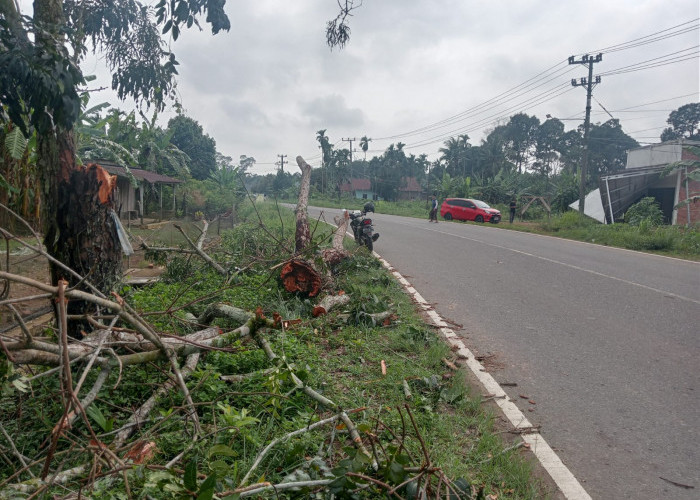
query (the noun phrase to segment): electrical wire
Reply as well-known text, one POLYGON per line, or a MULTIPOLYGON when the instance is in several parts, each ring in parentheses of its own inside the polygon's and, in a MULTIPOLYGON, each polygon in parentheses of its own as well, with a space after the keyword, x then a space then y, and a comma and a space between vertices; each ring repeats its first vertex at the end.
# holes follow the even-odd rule
MULTIPOLYGON (((495 120, 507 118, 506 114, 516 109, 523 111, 558 97, 573 89, 563 90, 562 85, 552 87, 538 94, 498 112, 494 112, 469 123, 463 123, 468 120, 489 113, 514 101, 554 81, 573 70, 568 60, 560 61, 525 81, 479 104, 441 120, 402 133, 375 138, 374 141, 385 141, 403 139, 441 130, 462 123, 461 127, 420 140, 411 145, 405 145, 403 149, 413 149, 439 143, 456 134, 468 134, 495 120)), ((698 30, 700 17, 675 26, 624 42, 592 51, 589 53, 609 53, 627 50, 673 38, 698 30)), ((604 72, 597 76, 611 76, 680 63, 696 58, 698 45, 643 61, 604 72)), ((322 156, 319 154, 310 156, 311 160, 322 156)), ((367 152, 381 152, 381 149, 372 149, 367 152)), ((677 98, 672 98, 655 102, 663 102, 677 98)), ((613 112, 624 111, 629 108, 622 110, 613 110, 613 112)))
POLYGON ((625 42, 618 44, 591 51, 588 53, 610 53, 618 51, 626 50, 651 43, 653 43, 694 31, 698 30, 699 26, 698 22, 700 18, 696 18, 691 20, 666 29, 625 42), (681 29, 672 33, 666 33, 677 28, 681 28, 681 29), (666 34, 658 37, 655 35, 660 35, 665 32, 666 34), (687 26, 690 24, 694 24, 694 26, 687 26))

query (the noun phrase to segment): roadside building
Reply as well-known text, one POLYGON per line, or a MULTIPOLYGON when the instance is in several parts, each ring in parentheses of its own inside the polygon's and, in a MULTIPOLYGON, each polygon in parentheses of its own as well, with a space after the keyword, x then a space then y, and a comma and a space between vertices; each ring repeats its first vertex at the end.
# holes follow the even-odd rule
POLYGON ((99 160, 91 163, 97 163, 112 175, 117 175, 117 183, 114 195, 117 212, 121 219, 130 220, 144 217, 144 193, 148 189, 158 197, 159 207, 158 213, 154 214, 161 218, 175 214, 175 194, 176 186, 184 181, 182 180, 136 168, 128 168, 136 183, 136 187, 132 184, 131 179, 125 168, 118 165, 113 162, 99 160), (164 207, 164 185, 167 189, 166 198, 170 203, 164 207))
POLYGON ((700 182, 687 178, 687 168, 679 168, 665 175, 664 172, 670 164, 687 160, 699 160, 685 146, 700 146, 700 142, 684 140, 675 140, 628 150, 625 170, 609 175, 601 176, 599 180, 599 188, 605 223, 622 222, 625 213, 629 207, 644 197, 654 197, 660 205, 666 223, 677 225, 695 224, 700 223, 700 203, 694 202, 679 206, 677 205, 700 191, 700 182))
POLYGON ((363 178, 352 178, 348 182, 341 185, 340 188, 342 195, 349 195, 354 198, 358 199, 379 200, 379 196, 374 193, 371 188, 371 183, 369 179, 363 178))
POLYGON ((401 183, 398 189, 398 200, 418 200, 424 198, 424 192, 422 188, 415 177, 405 177, 401 179, 401 183))

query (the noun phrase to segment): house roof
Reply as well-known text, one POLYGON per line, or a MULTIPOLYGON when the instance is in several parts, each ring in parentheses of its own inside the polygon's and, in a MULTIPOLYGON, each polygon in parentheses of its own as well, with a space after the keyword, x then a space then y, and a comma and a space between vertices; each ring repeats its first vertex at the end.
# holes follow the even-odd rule
POLYGON ((605 217, 609 220, 611 215, 614 221, 623 219, 625 211, 645 193, 649 186, 659 181, 661 173, 665 169, 665 165, 647 167, 629 168, 608 176, 601 176, 599 181, 600 197, 604 210, 605 217))
POLYGON ((399 187, 399 191, 408 192, 422 192, 422 188, 415 177, 407 177, 402 179, 402 184, 406 184, 399 187))
POLYGON ((341 192, 364 191, 371 191, 371 184, 369 179, 363 178, 354 178, 349 180, 351 182, 342 184, 340 188, 341 192))
MULTIPOLYGON (((178 179, 137 168, 129 168, 129 170, 134 177, 135 178, 140 181, 145 181, 151 184, 174 184, 183 183, 183 180, 178 179)), ((110 162, 100 160, 92 163, 96 163, 101 166, 111 174, 120 177, 128 177, 125 168, 110 162)))

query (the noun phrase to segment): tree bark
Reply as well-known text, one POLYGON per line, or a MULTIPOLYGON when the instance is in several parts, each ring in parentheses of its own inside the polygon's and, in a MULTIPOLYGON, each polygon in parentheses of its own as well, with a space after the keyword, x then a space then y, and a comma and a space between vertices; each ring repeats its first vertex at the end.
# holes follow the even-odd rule
POLYGON ((307 217, 308 215, 307 210, 310 187, 311 172, 312 168, 301 156, 297 156, 296 159, 298 165, 302 172, 300 189, 296 211, 295 253, 298 254, 306 249, 311 239, 307 217))
POLYGON ((334 233, 331 249, 325 249, 321 251, 322 258, 326 264, 332 267, 336 265, 349 256, 348 252, 343 249, 343 241, 345 237, 349 220, 349 215, 347 211, 345 211, 342 216, 337 216, 333 219, 337 227, 334 233))

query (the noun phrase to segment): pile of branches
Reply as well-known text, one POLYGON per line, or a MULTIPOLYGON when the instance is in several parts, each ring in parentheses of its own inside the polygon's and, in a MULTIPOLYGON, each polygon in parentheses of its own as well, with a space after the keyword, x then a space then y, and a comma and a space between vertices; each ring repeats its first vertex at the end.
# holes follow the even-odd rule
MULTIPOLYGON (((384 491, 387 495, 400 498, 399 491, 410 491, 410 498, 471 498, 474 492, 468 484, 450 481, 433 463, 407 405, 404 413, 424 452, 420 463, 410 467, 405 459, 406 429, 397 434, 378 421, 372 431, 360 432, 351 415, 363 409, 347 410, 305 382, 284 357, 275 353, 268 336, 285 330, 289 325, 276 313, 267 318, 261 309, 246 311, 227 304, 211 303, 201 315, 187 318, 198 327, 191 333, 180 335, 158 329, 116 292, 106 297, 83 276, 76 276, 88 292, 69 287, 62 281, 55 286, 0 269, 0 283, 10 286, 18 284, 35 291, 30 296, 1 298, 0 306, 12 314, 19 334, 0 334, 0 388, 5 394, 15 391, 31 392, 36 381, 48 376, 60 380, 59 398, 62 412, 35 450, 19 446, 0 420, 0 454, 5 461, 16 464, 13 473, 0 481, 0 498, 35 497, 46 492, 63 491, 63 498, 79 498, 82 493, 101 484, 122 481, 127 497, 134 498, 129 483, 129 471, 139 467, 162 474, 160 481, 189 498, 214 498, 277 495, 285 491, 384 491), (283 368, 291 385, 291 392, 300 391, 308 398, 310 408, 317 409, 318 419, 276 438, 259 450, 251 466, 234 484, 224 483, 214 474, 202 475, 186 456, 202 440, 212 438, 210 429, 202 425, 188 382, 209 351, 225 351, 241 343, 262 351, 269 365, 263 370, 220 377, 233 385, 265 376, 283 368), (356 451, 332 468, 318 456, 323 472, 312 477, 301 469, 277 484, 254 480, 256 471, 276 446, 301 434, 326 429, 329 449, 340 433, 356 451), (168 375, 116 430, 101 435, 92 427, 97 415, 92 404, 117 387, 106 386, 110 377, 118 382, 133 366, 158 364, 168 375), (184 404, 176 411, 183 435, 191 436, 191 444, 163 465, 151 464, 156 442, 139 431, 150 424, 159 399, 177 390, 184 404), (16 304, 29 300, 46 300, 55 310, 54 335, 40 337, 33 333, 18 310, 16 304), (94 330, 78 340, 69 336, 67 302, 77 299, 91 304, 93 313, 79 319, 91 325, 94 330), (388 430, 400 453, 389 453, 377 436, 388 430), (224 332, 212 323, 220 317, 239 326, 224 332)), ((296 213, 296 252, 280 264, 281 279, 287 289, 308 297, 318 297, 332 278, 309 257, 308 248, 311 240, 306 211, 310 168, 300 157, 296 158, 304 175, 296 213)), ((329 267, 349 256, 341 246, 348 218, 339 216, 332 248, 316 252, 329 267)), ((228 277, 230 271, 204 251, 207 224, 205 220, 197 242, 188 238, 191 248, 185 251, 199 256, 216 272, 228 277)), ((348 303, 349 296, 328 294, 313 307, 316 316, 348 303)), ((38 242, 33 246, 0 229, 5 240, 15 239, 39 255, 51 260, 38 242)), ((142 241, 143 249, 160 252, 180 252, 184 249, 152 248, 142 241)), ((75 271, 63 266, 65 272, 75 276, 75 271)))

